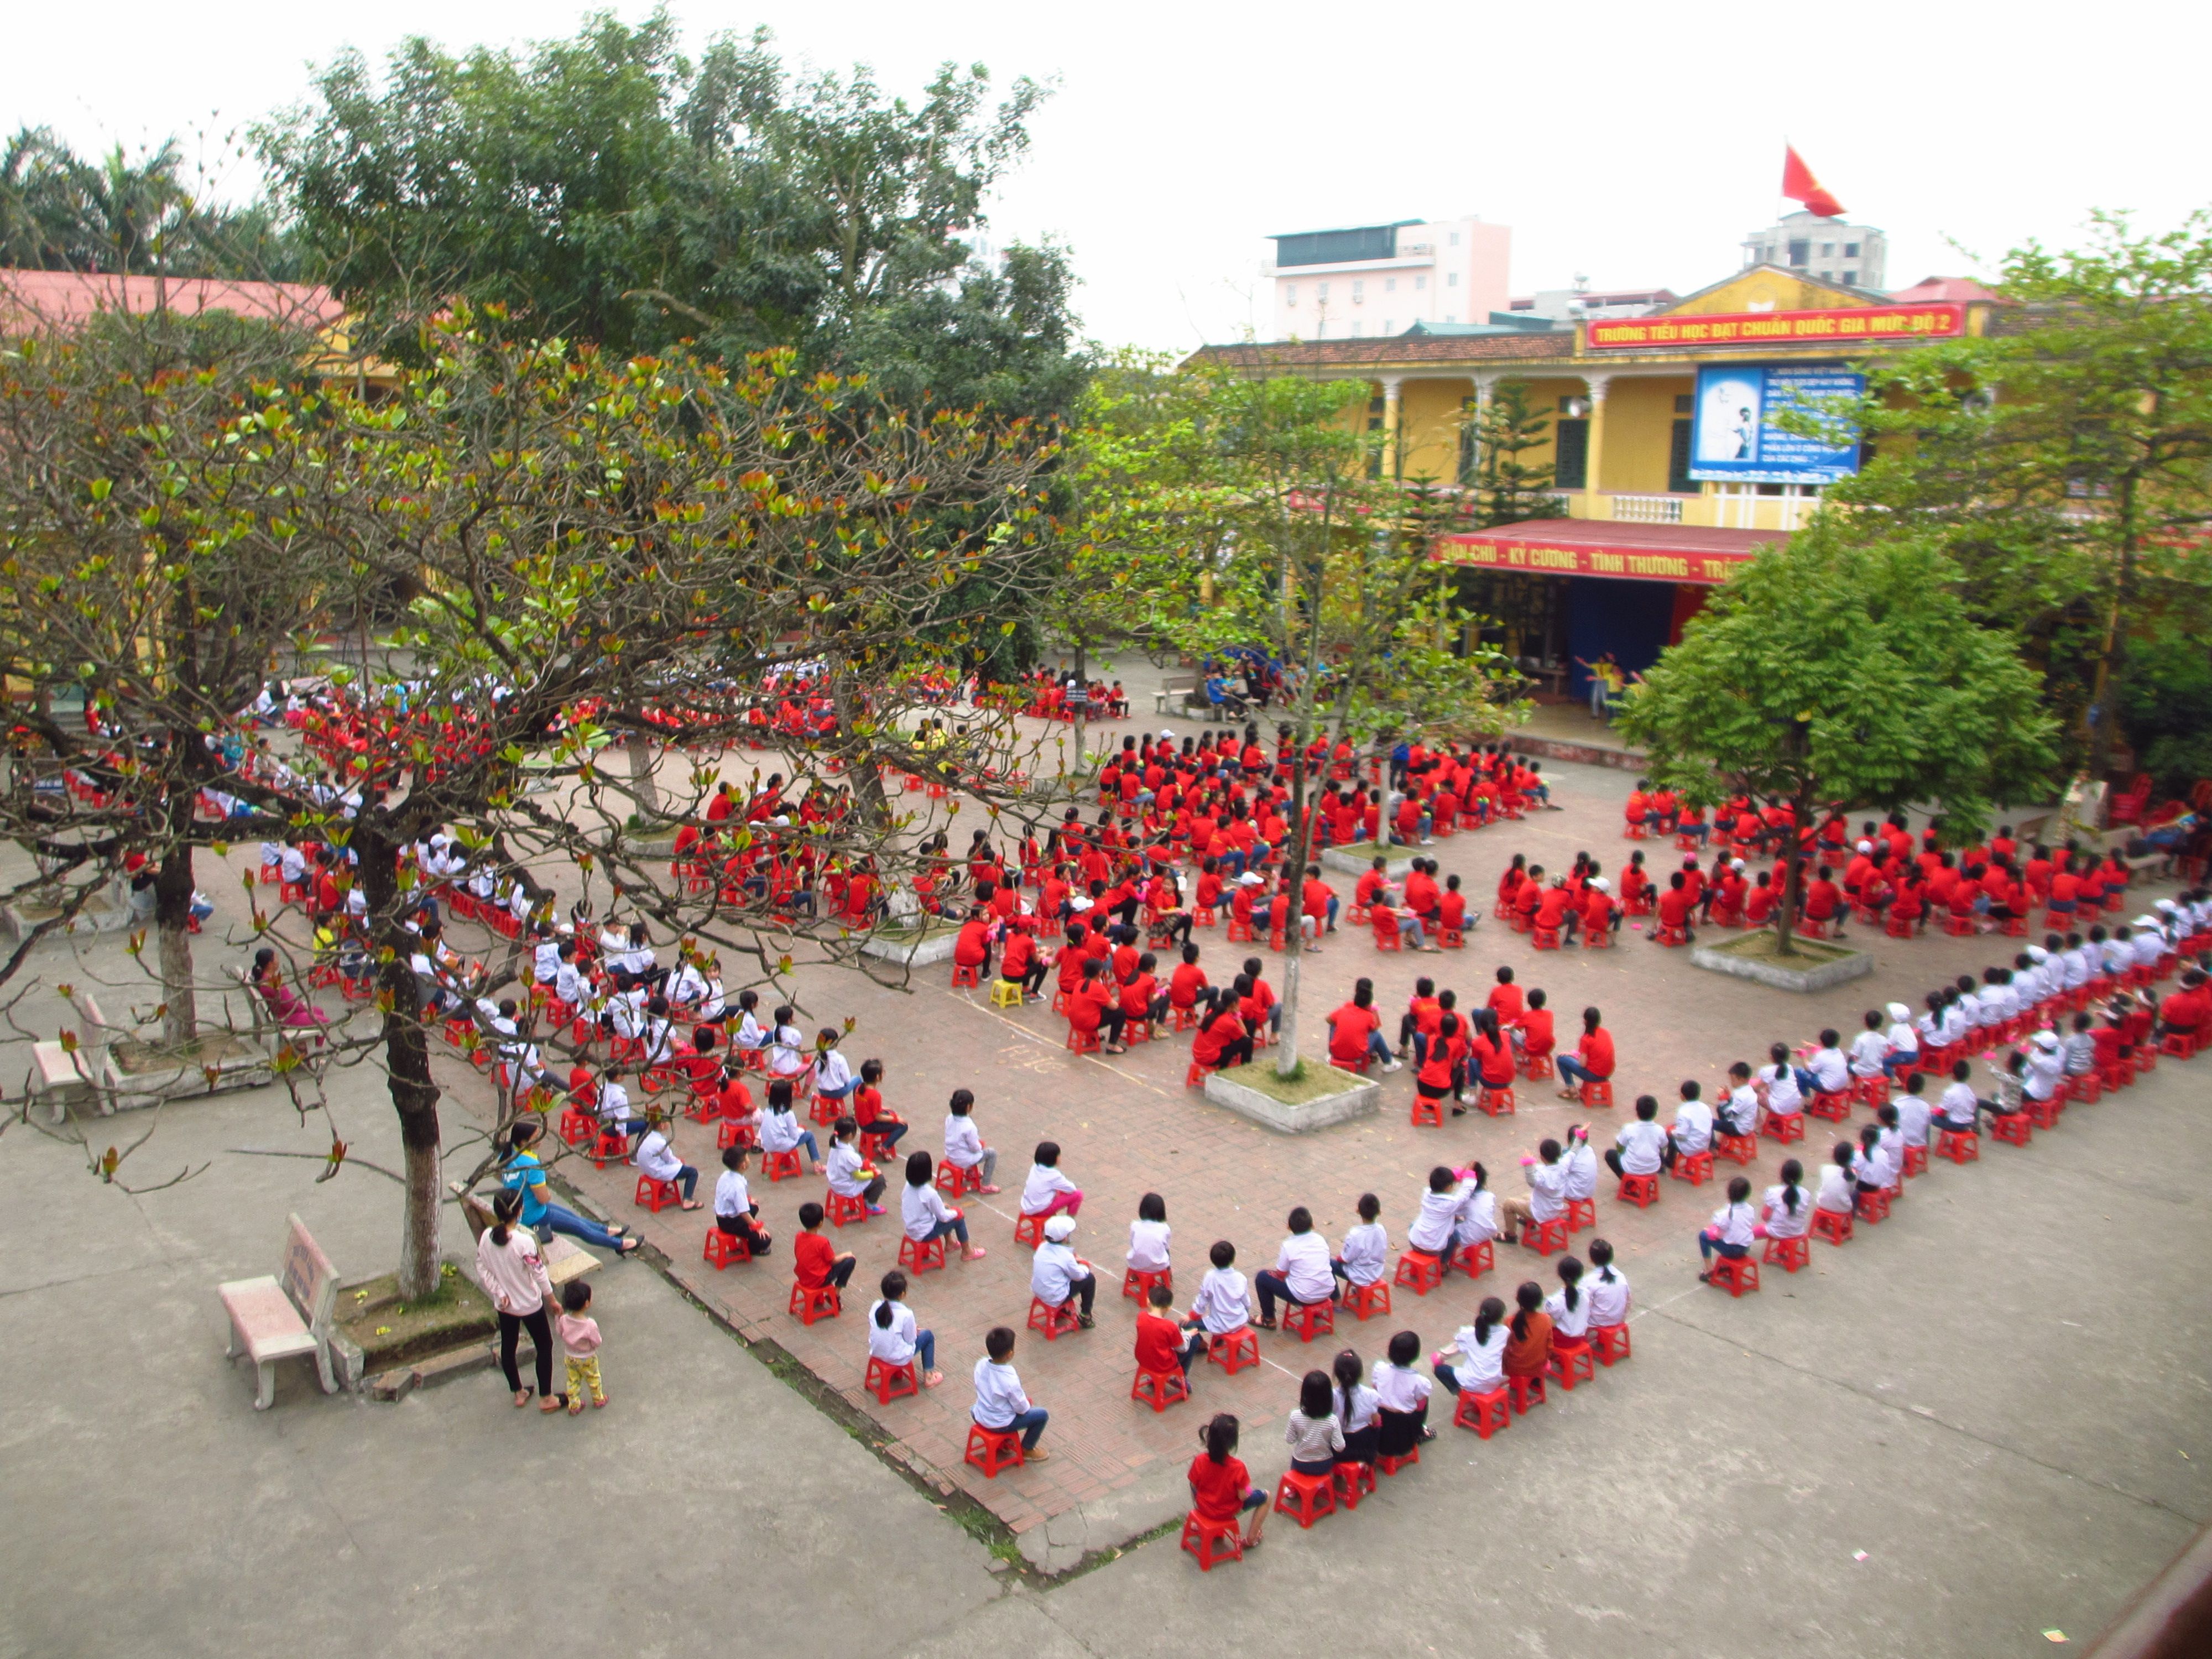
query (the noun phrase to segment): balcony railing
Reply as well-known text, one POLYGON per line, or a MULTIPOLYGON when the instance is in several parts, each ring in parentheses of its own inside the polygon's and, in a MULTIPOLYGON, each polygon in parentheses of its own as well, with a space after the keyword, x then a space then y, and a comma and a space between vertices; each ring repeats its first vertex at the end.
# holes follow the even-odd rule
POLYGON ((1680 524, 1683 520, 1683 498, 1668 495, 1614 494, 1612 497, 1612 517, 1618 521, 1660 524, 1680 524))

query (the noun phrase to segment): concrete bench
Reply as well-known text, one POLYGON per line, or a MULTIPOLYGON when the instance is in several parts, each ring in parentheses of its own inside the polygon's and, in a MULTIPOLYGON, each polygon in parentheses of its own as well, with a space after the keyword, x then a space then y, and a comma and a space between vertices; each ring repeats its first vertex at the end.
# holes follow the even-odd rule
POLYGON ((337 1286, 337 1273, 296 1214, 289 1216, 287 1247, 281 1276, 228 1282, 216 1287, 231 1328, 226 1358, 245 1354, 256 1366, 259 1385, 254 1408, 265 1411, 273 1402, 276 1363, 289 1358, 313 1356, 324 1393, 337 1391, 330 1353, 330 1340, 337 1286))
POLYGON ((1170 676, 1165 678, 1162 686, 1155 694, 1155 713, 1164 715, 1181 712, 1188 706, 1191 696, 1200 690, 1200 683, 1194 676, 1170 676))

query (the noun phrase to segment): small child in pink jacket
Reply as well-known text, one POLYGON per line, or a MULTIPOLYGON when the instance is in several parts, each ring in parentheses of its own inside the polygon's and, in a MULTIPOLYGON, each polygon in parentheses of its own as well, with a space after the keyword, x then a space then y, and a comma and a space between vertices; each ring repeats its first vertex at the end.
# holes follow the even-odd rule
POLYGON ((590 1284, 576 1279, 562 1288, 562 1312, 556 1324, 566 1354, 567 1395, 570 1415, 580 1414, 584 1408, 584 1390, 588 1388, 594 1408, 603 1407, 610 1401, 602 1384, 599 1358, 603 1339, 597 1321, 587 1315, 592 1295, 590 1284))

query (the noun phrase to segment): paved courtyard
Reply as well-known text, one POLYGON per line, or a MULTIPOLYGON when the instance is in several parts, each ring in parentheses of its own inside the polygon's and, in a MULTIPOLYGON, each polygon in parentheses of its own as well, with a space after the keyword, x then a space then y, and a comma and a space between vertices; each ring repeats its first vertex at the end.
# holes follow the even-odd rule
MULTIPOLYGON (((1486 1443, 1454 1430, 1362 1509, 1304 1534, 1277 1516, 1261 1553, 1201 1578, 1169 1539, 1054 1586, 1010 1572, 933 1507, 935 1483, 951 1482, 1006 1523, 1028 1563, 1057 1572, 1179 1516, 1183 1468, 1205 1414, 1237 1411, 1256 1478, 1273 1478, 1297 1375, 1350 1345, 1371 1359, 1399 1328, 1439 1346, 1481 1297, 1553 1273, 1531 1253, 1501 1249, 1498 1267, 1314 1344, 1264 1333, 1264 1364, 1232 1379, 1201 1364, 1193 1403, 1159 1415, 1127 1400, 1133 1306, 1116 1295, 1127 1224, 1146 1190, 1165 1196, 1186 1297, 1213 1238, 1233 1239, 1247 1272, 1271 1263, 1288 1208, 1304 1202, 1334 1243, 1370 1189, 1397 1245, 1431 1164, 1481 1158, 1500 1192, 1519 1189, 1517 1155, 1577 1120, 1604 1146, 1634 1096, 1698 1078, 2001 957, 1996 940, 1874 940, 1875 976, 1809 999, 1717 978, 1630 932, 1613 952, 1542 952, 1486 921, 1458 954, 1379 956, 1361 931, 1305 959, 1308 1054, 1321 1051, 1320 1017, 1368 975, 1393 1023, 1419 973, 1480 1004, 1500 962, 1547 993, 1565 1034, 1585 1003, 1602 1006, 1622 1054, 1613 1111, 1586 1114, 1525 1086, 1516 1116, 1412 1129, 1407 1073, 1386 1079, 1382 1115, 1295 1140, 1251 1126, 1183 1088, 1188 1038, 1078 1059, 1048 1005, 1000 1013, 930 967, 904 993, 802 974, 811 1017, 858 1021, 847 1053, 886 1061, 885 1097, 932 1152, 951 1090, 971 1087, 1007 1193, 966 1204, 989 1259, 920 1277, 909 1300, 939 1339, 945 1388, 883 1407, 860 1392, 865 1306, 896 1249, 896 1212, 836 1235, 861 1261, 844 1317, 805 1328, 785 1312, 794 1211, 820 1182, 755 1182, 779 1249, 720 1274, 699 1260, 704 1214, 635 1211, 625 1170, 560 1166, 590 1208, 636 1224, 666 1265, 612 1264, 597 1276, 615 1407, 573 1424, 507 1410, 497 1380, 477 1376, 387 1407, 322 1396, 293 1374, 264 1417, 222 1362, 215 1281, 271 1268, 287 1209, 299 1210, 349 1277, 390 1265, 398 1191, 367 1169, 317 1187, 313 1163, 242 1156, 235 1148, 320 1152, 275 1091, 173 1106, 131 1173, 141 1182, 207 1158, 206 1175, 134 1200, 87 1176, 72 1150, 16 1127, 0 1140, 0 1340, 31 1361, 0 1444, 21 1565, 0 1619, 0 1653, 255 1651, 304 1634, 383 1653, 506 1632, 648 1653, 800 1641, 943 1654, 1009 1638, 1040 1653, 1177 1654, 1218 1648, 1218 1619, 1297 1610, 1298 1653, 1507 1642, 1528 1653, 2008 1653, 2059 1627, 2081 1641, 2212 1513, 2199 1471, 2212 1451, 2212 1322, 2197 1280, 2208 1243, 2204 1068, 2169 1065, 2120 1097, 2069 1109, 2057 1131, 1916 1180, 1893 1219, 1741 1302, 1697 1284, 1693 1233, 1719 1196, 1671 1181, 1652 1210, 1621 1206, 1601 1182, 1598 1222, 1637 1289, 1636 1355, 1486 1443), (1032 1146, 1048 1137, 1086 1196, 1075 1247, 1102 1270, 1098 1328, 1048 1344, 1026 1333, 1015 1358, 1031 1395, 1053 1411, 1050 1463, 983 1481, 960 1463, 971 1367, 991 1324, 1023 1324, 1029 1260, 1012 1242, 1013 1200, 1032 1146), (774 1344, 863 1413, 865 1445, 748 1352, 730 1333, 774 1344)), ((1562 867, 1583 848, 1617 870, 1627 772, 1547 763, 1565 807, 1437 845, 1482 908, 1511 854, 1562 867)), ((362 1159, 398 1164, 378 1079, 363 1072, 333 1090, 340 1122, 362 1159)), ((445 1055, 449 1140, 489 1121, 489 1086, 445 1055)), ((712 1130, 684 1123, 678 1148, 712 1174, 712 1130)), ((1246 954, 1200 933, 1216 980, 1246 954)))

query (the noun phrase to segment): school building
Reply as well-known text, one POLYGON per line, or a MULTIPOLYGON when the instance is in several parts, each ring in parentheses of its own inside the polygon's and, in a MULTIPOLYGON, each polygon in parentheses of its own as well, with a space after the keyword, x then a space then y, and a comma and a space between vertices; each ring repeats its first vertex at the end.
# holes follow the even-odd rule
POLYGON ((1856 470, 1860 447, 1847 431, 1828 442, 1784 429, 1776 416, 1794 405, 1818 414, 1863 389, 1854 366, 1935 341, 1983 333, 1994 301, 1973 284, 1929 282, 1895 296, 1761 263, 1643 315, 1557 319, 1509 312, 1455 327, 1424 323, 1397 337, 1207 347, 1198 359, 1260 372, 1367 380, 1371 392, 1365 420, 1405 474, 1470 487, 1476 475, 1473 425, 1500 384, 1516 380, 1551 425, 1522 463, 1551 465, 1565 515, 1439 538, 1437 559, 1464 568, 1467 598, 1497 622, 1496 642, 1551 690, 1587 696, 1589 664, 1607 654, 1628 672, 1649 667, 1733 568, 1802 525, 1826 486, 1856 470))

